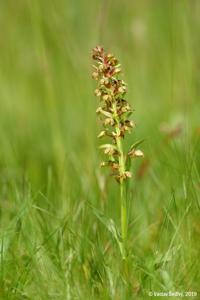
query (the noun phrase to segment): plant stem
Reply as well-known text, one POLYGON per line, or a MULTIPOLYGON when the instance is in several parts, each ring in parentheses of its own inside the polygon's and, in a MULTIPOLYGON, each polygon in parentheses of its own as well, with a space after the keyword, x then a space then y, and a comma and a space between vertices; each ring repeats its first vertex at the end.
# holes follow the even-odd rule
POLYGON ((124 182, 123 180, 120 184, 120 193, 121 211, 121 227, 122 245, 122 253, 123 259, 126 259, 126 248, 127 230, 127 205, 126 201, 125 190, 124 182))
MULTIPOLYGON (((119 172, 121 177, 120 178, 120 197, 121 217, 121 228, 122 246, 122 258, 125 259, 126 259, 126 250, 127 230, 127 204, 126 193, 124 177, 123 177, 125 170, 125 161, 123 149, 122 142, 120 135, 119 120, 116 113, 116 117, 115 118, 117 122, 116 129, 117 136, 116 138, 116 142, 119 153, 120 153, 119 158, 119 172)), ((116 107, 114 105, 114 111, 116 111, 116 107)))
MULTIPOLYGON (((127 230, 127 203, 126 199, 125 182, 123 178, 123 176, 120 180, 120 197, 121 215, 121 228, 122 246, 122 258, 125 259, 126 259, 126 248, 127 230)), ((120 174, 123 174, 125 171, 125 166, 124 155, 121 140, 120 136, 117 140, 117 145, 120 153, 119 162, 120 174)))

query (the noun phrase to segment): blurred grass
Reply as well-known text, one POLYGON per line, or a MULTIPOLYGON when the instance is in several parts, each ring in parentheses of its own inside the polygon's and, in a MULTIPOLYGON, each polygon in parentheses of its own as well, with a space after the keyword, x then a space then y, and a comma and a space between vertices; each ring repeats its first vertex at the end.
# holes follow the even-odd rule
POLYGON ((200 279, 198 257, 200 248, 199 237, 200 230, 199 215, 200 200, 199 195, 200 174, 199 169, 199 150, 200 124, 199 120, 200 36, 199 1, 173 1, 87 1, 61 0, 57 1, 21 0, 15 2, 9 0, 0 2, 0 25, 2 29, 0 37, 0 141, 0 224, 0 299, 134 299, 146 299, 149 291, 188 290, 198 291, 200 279), (111 235, 95 215, 88 202, 118 224, 119 210, 118 187, 98 169, 99 161, 96 135, 98 128, 95 113, 97 104, 93 95, 94 86, 90 77, 91 67, 90 50, 97 44, 101 44, 120 58, 129 88, 128 99, 136 110, 134 116, 138 128, 130 139, 145 138, 143 149, 145 153, 145 162, 135 164, 135 175, 131 183, 129 249, 130 253, 128 278, 123 278, 117 246, 111 235), (183 131, 177 136, 167 138, 159 129, 162 123, 167 123, 172 132, 180 121, 183 131))

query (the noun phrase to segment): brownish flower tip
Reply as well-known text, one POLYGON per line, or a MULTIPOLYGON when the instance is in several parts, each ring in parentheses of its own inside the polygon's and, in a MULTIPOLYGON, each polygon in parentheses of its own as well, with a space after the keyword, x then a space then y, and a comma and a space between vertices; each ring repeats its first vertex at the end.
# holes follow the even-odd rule
POLYGON ((104 56, 104 51, 103 47, 99 46, 95 46, 97 47, 93 48, 92 53, 92 57, 95 61, 96 60, 102 61, 102 60, 104 56))

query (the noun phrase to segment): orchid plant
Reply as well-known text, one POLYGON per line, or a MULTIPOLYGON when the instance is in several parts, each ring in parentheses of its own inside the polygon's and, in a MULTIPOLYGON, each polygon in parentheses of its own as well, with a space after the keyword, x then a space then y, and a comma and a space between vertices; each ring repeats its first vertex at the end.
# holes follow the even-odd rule
POLYGON ((93 79, 97 81, 97 87, 95 90, 95 94, 100 100, 100 105, 96 111, 102 123, 102 129, 97 138, 102 138, 107 137, 111 142, 103 144, 100 147, 104 152, 107 157, 107 159, 101 163, 101 167, 109 167, 111 170, 111 174, 119 184, 120 188, 121 223, 121 237, 122 245, 121 250, 123 259, 126 259, 127 255, 126 246, 128 227, 127 198, 126 187, 126 181, 132 177, 131 168, 131 159, 143 156, 143 152, 136 147, 143 141, 138 141, 131 145, 127 153, 124 150, 123 141, 127 133, 130 133, 135 127, 135 123, 129 118, 133 112, 131 107, 125 98, 127 90, 127 84, 120 78, 121 70, 121 66, 115 56, 111 54, 107 54, 102 47, 98 46, 92 50, 92 57, 95 63, 93 67, 94 69, 92 75, 93 79))

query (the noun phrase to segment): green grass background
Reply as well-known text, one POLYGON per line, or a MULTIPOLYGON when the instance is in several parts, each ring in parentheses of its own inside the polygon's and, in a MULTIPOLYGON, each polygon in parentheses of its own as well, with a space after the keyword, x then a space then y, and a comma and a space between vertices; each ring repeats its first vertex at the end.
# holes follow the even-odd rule
POLYGON ((35 0, 0 0, 0 7, 0 212, 0 299, 6 300, 23 299, 39 300, 54 299, 112 299, 116 300, 137 299, 150 299, 148 291, 199 291, 200 220, 199 216, 200 196, 200 129, 200 84, 200 34, 199 1, 173 0, 162 1, 150 0, 133 1, 35 0), (93 94, 95 84, 91 78, 91 50, 98 43, 120 58, 124 73, 124 79, 128 84, 128 100, 135 109, 134 118, 138 127, 127 139, 130 143, 141 138, 145 139, 142 149, 145 153, 144 161, 138 161, 133 166, 134 177, 130 180, 129 234, 128 241, 129 256, 128 263, 128 275, 124 275, 119 250, 111 232, 105 226, 111 219, 119 226, 119 187, 103 171, 99 170, 100 157, 96 135, 100 127, 95 112, 98 103, 93 94), (163 122, 173 129, 177 122, 181 122, 182 132, 176 137, 168 139, 159 129, 163 122), (140 167, 145 160, 149 168, 140 167), (142 177, 136 175, 143 169, 142 177))

